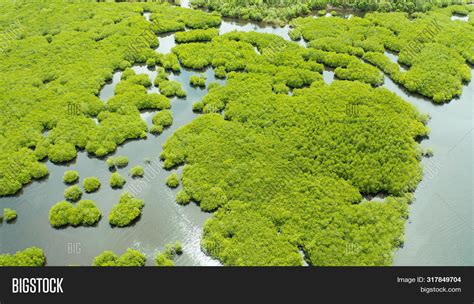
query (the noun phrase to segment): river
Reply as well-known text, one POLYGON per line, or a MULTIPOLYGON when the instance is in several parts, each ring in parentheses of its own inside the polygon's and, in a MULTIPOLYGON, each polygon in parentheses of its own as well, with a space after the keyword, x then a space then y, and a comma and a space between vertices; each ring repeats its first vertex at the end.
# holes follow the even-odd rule
MULTIPOLYGON (((108 184, 110 172, 104 161, 89 156, 84 152, 79 152, 76 160, 62 166, 46 161, 50 173, 48 177, 25 186, 17 195, 0 198, 0 208, 12 208, 18 211, 18 220, 13 224, 0 223, 0 252, 14 252, 34 245, 44 249, 48 265, 90 265, 94 257, 106 249, 121 254, 129 247, 142 251, 148 258, 147 265, 154 265, 153 258, 167 243, 183 242, 184 254, 175 259, 176 265, 221 265, 201 252, 200 245, 203 224, 212 214, 202 212, 194 203, 183 207, 175 203, 175 196, 179 189, 170 189, 164 185, 169 172, 162 168, 158 157, 167 138, 178 128, 191 122, 197 115, 191 111, 193 102, 200 100, 207 93, 206 89, 194 88, 189 85, 189 77, 199 72, 183 69, 180 73, 172 73, 170 78, 180 82, 187 94, 186 99, 172 98, 173 125, 158 136, 151 135, 145 140, 134 140, 121 145, 113 155, 126 155, 129 159, 129 166, 118 171, 127 179, 126 188, 135 182, 127 174, 130 168, 136 165, 144 166, 148 186, 141 190, 138 197, 146 201, 140 220, 129 228, 111 228, 106 218, 113 205, 117 203, 122 191, 112 190, 108 184), (99 192, 84 195, 85 198, 94 200, 104 216, 96 227, 85 227, 58 229, 52 228, 47 220, 50 207, 63 199, 64 184, 61 178, 66 170, 78 170, 82 181, 86 176, 97 176, 103 184, 99 192), (151 165, 143 163, 146 158, 152 159, 151 165)), ((429 138, 422 141, 421 146, 433 148, 434 156, 422 160, 424 167, 424 178, 415 193, 416 200, 410 207, 410 217, 406 225, 406 241, 403 247, 396 252, 394 265, 473 265, 473 238, 472 196, 473 181, 472 126, 474 86, 474 81, 465 86, 461 97, 443 105, 435 105, 422 97, 408 93, 385 76, 385 82, 383 86, 417 107, 422 112, 431 114, 432 118, 429 123, 431 131, 429 138)), ((289 27, 273 27, 265 24, 224 19, 219 30, 221 34, 234 30, 277 34, 289 41, 289 27)), ((111 97, 122 72, 117 70, 110 82, 105 85, 98 96, 104 101, 111 97)), ((160 44, 156 52, 168 53, 175 46, 173 34, 159 36, 160 44)), ((133 66, 135 72, 148 74, 152 83, 157 72, 144 66, 133 66)), ((208 83, 215 81, 225 85, 224 80, 216 80, 211 68, 205 71, 208 83)), ((329 83, 334 80, 334 73, 330 68, 323 71, 324 80, 329 83)), ((141 117, 150 125, 153 112, 144 112, 141 117)), ((392 61, 396 61, 396 54, 386 53, 392 61)), ((159 92, 153 85, 148 92, 159 92)), ((302 39, 298 44, 306 46, 302 39)))

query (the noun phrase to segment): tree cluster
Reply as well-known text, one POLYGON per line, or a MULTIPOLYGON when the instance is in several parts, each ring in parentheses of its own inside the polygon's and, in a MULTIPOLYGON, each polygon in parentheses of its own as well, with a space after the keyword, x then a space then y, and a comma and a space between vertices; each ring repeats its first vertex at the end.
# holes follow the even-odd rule
POLYGON ((128 248, 126 252, 120 256, 111 251, 105 251, 95 257, 92 266, 110 267, 115 266, 123 267, 126 266, 135 267, 144 266, 147 259, 145 255, 139 251, 128 248))
POLYGON ((70 225, 75 227, 80 226, 93 226, 99 221, 101 217, 101 213, 92 200, 80 200, 75 207, 71 202, 63 201, 59 202, 52 206, 49 212, 49 222, 53 227, 58 228, 70 225))
POLYGON ((15 210, 8 208, 4 208, 3 211, 3 221, 4 219, 7 223, 10 222, 14 221, 17 217, 17 212, 15 210))
POLYGON ((96 177, 86 177, 83 182, 83 184, 84 190, 88 193, 94 192, 98 190, 100 188, 101 184, 100 180, 96 177))
POLYGON ((128 226, 138 219, 144 206, 144 201, 140 199, 134 198, 133 195, 125 191, 121 196, 118 204, 115 205, 110 212, 108 219, 112 226, 123 227, 128 226))
POLYGON ((12 255, 10 254, 0 254, 0 266, 44 266, 46 262, 46 258, 45 257, 42 249, 35 247, 32 247, 19 251, 12 255))
POLYGON ((157 266, 166 267, 175 266, 174 259, 177 255, 181 255, 183 252, 182 246, 180 242, 176 242, 175 244, 167 244, 165 247, 164 251, 157 254, 155 258, 156 267, 157 266))
POLYGON ((336 81, 329 85, 314 82, 311 86, 293 90, 293 96, 273 92, 274 77, 271 73, 230 73, 226 86, 212 89, 203 100, 204 107, 214 106, 224 110, 224 116, 217 114, 204 114, 190 124, 176 131, 166 142, 161 156, 167 169, 184 164, 181 190, 175 199, 180 203, 195 202, 205 211, 215 211, 214 216, 205 224, 202 246, 206 253, 228 265, 302 265, 302 251, 305 259, 310 265, 387 265, 391 264, 393 251, 402 244, 404 226, 412 193, 421 179, 420 152, 415 138, 427 135, 426 119, 414 107, 386 89, 373 87, 356 81, 336 81), (362 195, 382 193, 389 195, 384 202, 362 202, 362 195))

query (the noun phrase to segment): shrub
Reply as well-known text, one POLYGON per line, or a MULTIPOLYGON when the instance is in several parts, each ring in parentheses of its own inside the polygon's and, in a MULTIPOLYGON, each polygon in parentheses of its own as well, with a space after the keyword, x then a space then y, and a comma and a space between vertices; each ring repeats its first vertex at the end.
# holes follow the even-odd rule
POLYGON ((56 204, 50 209, 49 214, 49 220, 50 224, 54 227, 60 227, 65 226, 69 224, 69 216, 73 211, 74 213, 74 206, 70 203, 66 201, 61 201, 56 204))
POLYGON ((114 172, 111 176, 109 182, 110 186, 113 188, 122 188, 126 181, 118 172, 114 172))
POLYGON ((118 266, 132 266, 136 267, 139 266, 144 266, 146 262, 146 256, 137 250, 127 249, 127 252, 126 252, 119 258, 117 262, 118 266))
POLYGON ((97 191, 100 188, 101 184, 100 180, 96 177, 86 177, 83 182, 83 186, 86 192, 88 193, 97 191))
MULTIPOLYGON (((135 106, 140 110, 158 110, 169 109, 171 106, 170 100, 166 97, 160 94, 156 93, 150 93, 145 95, 140 98, 135 102, 135 106)), ((126 96, 125 96, 124 98, 130 98, 126 96)))
POLYGON ((154 58, 149 58, 146 63, 147 66, 149 67, 153 67, 157 64, 156 63, 154 58))
POLYGON ((179 186, 179 179, 178 175, 174 172, 167 177, 166 182, 167 186, 172 187, 170 188, 175 188, 179 186))
POLYGON ((174 96, 181 97, 185 97, 186 93, 182 88, 180 83, 176 81, 170 80, 164 80, 159 83, 159 87, 160 93, 168 97, 174 96))
POLYGON ((166 72, 164 68, 160 67, 158 67, 157 71, 157 75, 154 82, 155 86, 159 86, 160 83, 165 80, 168 80, 169 75, 166 72))
POLYGON ((117 266, 117 261, 119 257, 114 253, 111 251, 105 251, 95 257, 92 266, 100 266, 104 267, 109 266, 117 266))
POLYGON ((16 219, 17 218, 17 214, 15 210, 7 208, 4 208, 4 219, 6 222, 10 222, 16 219))
POLYGON ((124 227, 129 225, 141 215, 142 208, 144 207, 144 201, 140 199, 134 198, 133 195, 125 191, 121 196, 119 203, 114 206, 111 211, 109 215, 109 221, 111 225, 119 227, 124 227))
POLYGON ((180 71, 180 68, 179 61, 175 54, 173 53, 163 54, 160 60, 162 66, 167 70, 171 69, 172 70, 176 72, 180 71))
POLYGON ((118 168, 122 168, 127 166, 129 161, 128 162, 128 158, 125 156, 117 156, 115 159, 115 164, 118 168))
POLYGON ((121 76, 121 80, 126 80, 130 77, 136 75, 135 71, 131 68, 126 68, 123 72, 121 76))
POLYGON ((163 126, 159 125, 152 125, 150 129, 150 133, 157 135, 161 134, 163 131, 163 126))
POLYGON ((144 91, 142 90, 144 89, 139 86, 147 87, 151 87, 151 82, 149 76, 145 74, 139 74, 137 75, 129 76, 126 81, 120 82, 117 86, 115 91, 118 95, 122 94, 126 94, 127 92, 128 91, 124 89, 135 89, 139 91, 144 91), (124 90, 122 93, 122 89, 124 90))
POLYGON ((180 242, 176 242, 174 246, 174 250, 177 255, 181 255, 183 252, 183 247, 181 243, 180 242))
POLYGON ((90 226, 96 224, 100 220, 101 216, 101 212, 96 206, 94 202, 90 200, 81 200, 76 206, 66 201, 62 201, 52 206, 49 212, 49 221, 52 226, 56 228, 62 227, 70 225, 75 226, 81 226, 79 225, 90 226))
POLYGON ((69 170, 65 172, 63 176, 63 181, 67 184, 71 184, 75 182, 79 179, 79 175, 77 171, 71 170, 69 170))
POLYGON ((143 177, 144 175, 144 168, 141 166, 137 166, 139 165, 132 167, 129 173, 132 177, 143 177))
POLYGON ((189 203, 191 199, 191 198, 187 192, 183 189, 181 189, 177 194, 176 199, 177 203, 181 205, 185 205, 189 203))
POLYGON ((155 256, 155 261, 157 266, 165 266, 163 267, 175 266, 173 259, 177 256, 175 255, 180 255, 183 253, 183 249, 181 243, 179 242, 174 243, 176 244, 167 244, 164 251, 157 254, 156 258, 155 256))
POLYGON ((69 200, 72 201, 76 201, 80 199, 82 195, 82 191, 78 185, 73 185, 75 186, 71 186, 65 189, 64 193, 64 197, 69 200))
POLYGON ((213 38, 218 36, 218 30, 214 28, 209 28, 211 29, 201 29, 182 32, 177 32, 175 35, 175 41, 178 43, 201 42, 211 41, 213 38))
POLYGON ((225 67, 221 66, 220 66, 218 67, 214 70, 214 71, 216 78, 223 79, 226 77, 226 72, 225 67))
POLYGON ((131 67, 131 63, 129 61, 125 60, 124 60, 122 61, 121 61, 118 67, 119 69, 124 70, 131 67))
POLYGON ((190 77, 190 84, 193 86, 201 87, 205 87, 206 85, 206 77, 202 75, 200 76, 194 75, 190 77))
POLYGON ((162 128, 172 125, 173 119, 172 112, 169 110, 164 110, 155 114, 152 120, 152 121, 154 125, 164 127, 162 128))
POLYGON ((212 187, 209 191, 204 197, 205 199, 201 202, 201 206, 202 210, 207 211, 213 211, 222 206, 225 205, 227 201, 227 197, 224 191, 219 187, 212 187))
POLYGON ((113 157, 108 157, 106 161, 107 164, 109 168, 114 168, 115 166, 115 161, 113 157))
POLYGON ((104 251, 99 255, 95 257, 92 265, 95 266, 109 267, 112 266, 133 266, 135 267, 140 266, 144 266, 146 262, 146 256, 142 253, 136 250, 128 248, 126 252, 121 256, 117 256, 114 252, 110 251, 104 251))
POLYGON ((210 83, 209 83, 208 87, 208 91, 212 90, 213 89, 221 87, 221 85, 217 82, 212 82, 210 83))
MULTIPOLYGON (((242 1, 226 0, 220 1, 198 0, 193 0, 193 6, 200 8, 205 8, 210 10, 219 12, 222 15, 227 17, 240 18, 245 20, 250 19, 258 22, 263 21, 279 25, 283 25, 293 18, 306 15, 311 11, 324 8, 329 3, 333 5, 341 4, 343 2, 329 1, 312 1, 302 0, 280 1, 261 1, 257 2, 247 1, 242 1)), ((354 3, 359 2, 359 0, 354 2, 354 3)))
POLYGON ((161 253, 157 255, 155 259, 156 266, 166 267, 170 267, 175 266, 175 265, 172 259, 169 258, 166 254, 162 253, 161 253))
POLYGON ((81 223, 83 225, 90 226, 95 224, 99 221, 101 217, 101 213, 100 211, 92 200, 82 200, 77 204, 76 209, 81 215, 82 220, 81 223))
POLYGON ((77 152, 74 146, 74 145, 67 143, 58 143, 50 146, 48 156, 51 161, 55 163, 60 163, 69 161, 75 158, 77 154, 77 152))
POLYGON ((8 254, 4 254, 0 255, 0 266, 44 266, 46 261, 43 250, 39 248, 35 247, 31 247, 23 250, 24 251, 19 251, 12 255, 8 254))
POLYGON ((193 103, 192 110, 195 112, 202 112, 204 106, 203 102, 200 101, 198 102, 193 103))

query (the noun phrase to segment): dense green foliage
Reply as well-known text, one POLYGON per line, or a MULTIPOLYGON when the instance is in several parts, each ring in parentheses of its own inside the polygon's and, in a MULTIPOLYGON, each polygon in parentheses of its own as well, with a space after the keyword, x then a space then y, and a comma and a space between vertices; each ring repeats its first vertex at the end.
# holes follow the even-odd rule
POLYGON ((146 108, 169 108, 169 101, 161 94, 146 94, 145 87, 149 82, 141 75, 132 75, 117 87, 116 95, 104 104, 98 97, 100 89, 112 76, 116 69, 125 70, 135 63, 144 63, 151 58, 161 67, 179 71, 179 62, 174 54, 159 54, 153 50, 159 45, 154 33, 188 29, 206 29, 218 26, 221 21, 218 15, 155 3, 105 3, 52 0, 48 1, 1 1, 0 32, 16 20, 22 25, 20 36, 8 41, 0 57, 0 114, 0 195, 14 194, 33 179, 41 178, 48 174, 47 166, 39 161, 46 157, 55 162, 69 161, 75 157, 77 149, 84 149, 92 155, 103 156, 114 151, 118 145, 130 139, 147 137, 147 126, 140 116, 139 110, 146 108), (141 14, 145 10, 152 12, 151 18, 154 22, 151 26, 141 14), (93 118, 98 118, 99 124, 94 123, 93 118), (47 137, 42 133, 48 129, 47 137))
POLYGON ((210 114, 199 117, 190 124, 180 129, 165 143, 162 158, 167 169, 184 163, 183 188, 188 197, 180 198, 183 202, 194 200, 205 211, 217 211, 204 227, 203 250, 227 265, 302 265, 302 258, 299 251, 303 251, 308 262, 313 265, 390 265, 393 250, 401 244, 408 203, 412 199, 407 193, 414 190, 421 178, 420 155, 415 138, 427 135, 426 120, 415 108, 387 90, 356 82, 336 81, 327 86, 316 77, 310 88, 293 90, 293 96, 275 93, 273 89, 274 77, 266 73, 230 73, 226 86, 211 90, 203 100, 204 105, 225 110, 225 120, 221 115, 210 114), (361 202, 361 194, 386 192, 390 196, 383 202, 361 202), (360 252, 347 252, 346 248, 352 244, 360 246, 360 252))
POLYGON ((140 266, 144 266, 146 262, 146 256, 139 251, 128 248, 126 252, 119 257, 118 255, 111 251, 104 251, 99 255, 95 257, 93 262, 93 266, 101 266, 105 267, 116 266, 132 266, 136 267, 140 266))
POLYGON ((184 97, 186 96, 186 92, 182 89, 181 83, 171 80, 162 80, 154 83, 159 87, 160 93, 168 97, 176 96, 179 97, 184 97))
POLYGON ((71 170, 69 170, 65 172, 63 176, 63 180, 66 184, 70 184, 74 183, 79 179, 79 175, 77 171, 71 170))
POLYGON ((183 32, 179 32, 175 34, 175 41, 178 43, 201 42, 211 41, 213 38, 218 36, 218 30, 213 28, 209 29, 201 30, 194 30, 183 32))
POLYGON ((45 266, 46 259, 42 250, 38 248, 34 247, 30 247, 21 251, 19 251, 12 255, 8 254, 0 254, 0 266, 45 266))
POLYGON ((94 192, 98 190, 100 188, 101 184, 100 180, 96 177, 88 177, 84 179, 83 184, 84 190, 88 193, 94 192))
POLYGON ((51 161, 55 163, 67 162, 75 158, 77 154, 75 147, 72 144, 60 142, 61 143, 57 143, 53 144, 49 147, 49 151, 48 156, 51 161))
POLYGON ((175 266, 173 259, 178 255, 182 255, 183 251, 181 243, 177 242, 174 244, 167 244, 164 251, 157 254, 155 258, 156 266, 160 266, 164 267, 175 266))
POLYGON ((206 79, 205 75, 194 75, 190 77, 190 84, 193 86, 201 87, 205 87, 206 85, 206 79))
MULTIPOLYGON (((474 7, 470 6, 463 7, 456 6, 430 11, 424 14, 419 14, 413 21, 405 13, 369 13, 363 18, 354 17, 350 19, 336 18, 299 18, 293 21, 295 28, 291 35, 295 39, 302 37, 307 41, 310 48, 317 49, 308 55, 316 60, 332 67, 336 67, 335 74, 338 79, 361 80, 362 75, 353 76, 354 71, 344 71, 339 67, 348 67, 355 64, 362 67, 359 57, 376 66, 389 75, 396 82, 406 87, 409 91, 416 92, 433 99, 437 103, 446 102, 461 94, 463 82, 471 80, 471 72, 467 63, 474 63, 474 32, 471 25, 466 22, 451 22, 450 15, 461 8, 474 11, 474 7), (399 53, 399 62, 410 68, 406 72, 402 71, 399 66, 383 54, 386 49, 399 53)), ((362 80, 369 83, 376 84, 381 82, 373 70, 371 78, 362 80)), ((369 70, 352 67, 364 75, 369 75, 369 70)))
POLYGON ((68 225, 77 226, 90 226, 94 225, 99 221, 101 217, 101 213, 92 200, 80 200, 75 207, 71 202, 63 201, 59 202, 52 206, 49 212, 49 220, 51 225, 56 228, 63 227, 68 225))
POLYGON ((108 157, 106 160, 106 162, 109 168, 114 168, 115 166, 115 161, 113 157, 108 157))
POLYGON ((144 168, 142 166, 138 166, 138 165, 130 169, 130 170, 129 174, 133 177, 143 177, 144 175, 144 168))
MULTIPOLYGON (((0 195, 10 195, 14 194, 21 189, 22 186, 29 183, 33 179, 38 179, 48 175, 48 169, 43 163, 39 163, 36 156, 32 154, 28 148, 19 148, 19 150, 15 152, 10 149, 1 149, 2 145, 7 147, 12 143, 7 141, 2 141, 2 135, 0 135, 0 151, 3 155, 0 159, 0 195)), ((0 118, 2 119, 3 115, 0 118)))
MULTIPOLYGON (((191 0, 191 5, 199 7, 206 8, 220 12, 223 16, 230 17, 234 17, 282 24, 292 18, 308 14, 312 11, 324 8, 328 5, 344 8, 350 8, 362 11, 379 11, 383 12, 396 11, 414 12, 419 11, 423 12, 437 6, 445 6, 450 4, 469 3, 469 0, 461 1, 456 0, 436 1, 417 1, 413 0, 407 1, 402 0, 386 1, 355 0, 351 1, 333 0, 281 0, 277 1, 273 0, 244 1, 228 0, 191 0)), ((319 10, 318 15, 322 16, 326 14, 326 10, 319 10)), ((337 15, 337 11, 331 11, 331 15, 337 15)))
MULTIPOLYGON (((323 65, 334 68, 336 79, 355 80, 376 86, 382 84, 383 76, 372 64, 385 63, 383 71, 408 88, 439 101, 448 101, 461 91, 448 89, 453 84, 460 89, 462 81, 470 78, 465 61, 470 59, 470 50, 443 36, 445 43, 427 43, 417 58, 404 58, 403 46, 415 37, 400 37, 404 14, 369 14, 365 19, 353 17, 349 20, 335 18, 295 20, 291 38, 308 40, 308 50, 273 35, 234 32, 215 38, 210 43, 189 43, 176 46, 173 51, 185 67, 199 69, 211 66, 228 77, 227 86, 213 88, 202 100, 193 105, 193 110, 205 113, 224 112, 226 116, 204 115, 175 133, 165 144, 162 156, 166 168, 184 164, 183 187, 175 198, 179 204, 196 201, 204 211, 217 211, 205 226, 202 246, 207 253, 227 265, 302 265, 302 255, 310 265, 387 265, 391 263, 394 249, 403 243, 403 231, 412 192, 421 179, 420 154, 416 139, 427 135, 427 118, 395 95, 382 88, 375 89, 360 83, 336 81, 329 86, 324 84, 320 75, 323 65), (398 64, 392 64, 384 54, 385 50, 400 51, 400 62, 410 67, 409 72, 402 72, 398 64), (361 202, 361 195, 383 193, 389 194, 384 202, 361 202), (410 83, 421 75, 420 83, 429 84, 429 88, 415 87, 410 83), (438 70, 433 69, 434 61, 442 61, 438 70), (390 24, 390 17, 402 19, 390 24), (294 96, 285 95, 292 87, 294 96), (450 58, 438 57, 445 52, 450 58), (426 81, 430 76, 437 81, 426 81)), ((403 32, 423 30, 432 19, 427 13, 410 22, 417 27, 403 32)), ((470 41, 472 32, 464 25, 456 25, 462 39, 470 41)), ((436 11, 449 27, 447 9, 436 11)))
POLYGON ((162 127, 164 126, 158 125, 152 125, 150 129, 150 133, 157 135, 161 134, 162 133, 164 128, 162 127))
POLYGON ((209 83, 208 87, 208 91, 212 90, 213 89, 217 88, 221 86, 219 83, 214 81, 214 82, 209 83))
MULTIPOLYGON (((158 68, 157 73, 157 75, 154 81, 155 87, 156 85, 159 89, 161 94, 162 94, 168 97, 174 96, 181 97, 185 97, 186 93, 182 88, 180 83, 176 81, 169 80, 168 76, 169 76, 163 68, 158 68)), ((175 57, 176 62, 178 62, 178 59, 175 54, 169 54, 175 57)))
POLYGON ((139 217, 144 206, 144 201, 140 199, 134 198, 133 195, 125 191, 121 196, 118 204, 113 207, 109 215, 109 221, 111 225, 119 227, 124 227, 129 225, 133 223, 139 217))
POLYGON ((122 188, 123 186, 126 182, 125 178, 121 176, 118 172, 113 172, 109 180, 109 183, 112 188, 122 188))
POLYGON ((151 18, 150 18, 153 24, 152 28, 157 33, 164 33, 174 31, 181 31, 185 29, 205 29, 219 26, 221 22, 220 16, 214 13, 210 14, 197 10, 183 9, 165 6, 159 6, 151 4, 148 4, 144 6, 147 10, 152 12, 151 18))
POLYGON ((185 190, 181 189, 177 194, 176 198, 176 202, 181 205, 186 205, 190 202, 191 198, 187 192, 185 190))
POLYGON ((156 266, 167 267, 175 266, 173 259, 170 257, 165 253, 159 253, 155 258, 155 260, 156 266))
MULTIPOLYGON (((154 93, 148 94, 146 88, 151 86, 151 82, 148 75, 142 74, 136 75, 134 71, 130 68, 127 68, 123 73, 121 77, 121 81, 118 83, 115 89, 115 95, 107 101, 107 107, 109 110, 114 112, 119 110, 123 107, 132 106, 140 110, 158 110, 170 108, 170 101, 165 96, 154 93)), ((152 58, 153 62, 156 61, 152 58)))
POLYGON ((152 121, 155 126, 161 127, 161 129, 168 127, 172 125, 173 119, 172 112, 169 110, 164 110, 157 113, 153 116, 152 121))
POLYGON ((122 168, 127 166, 129 161, 127 157, 125 156, 116 156, 115 159, 115 164, 118 168, 122 168))
POLYGON ((172 244, 172 249, 176 255, 181 255, 183 252, 183 247, 181 243, 180 242, 176 242, 173 246, 172 244))
POLYGON ((65 189, 64 193, 64 197, 68 200, 72 201, 76 201, 80 199, 82 195, 82 191, 80 187, 77 185, 73 185, 75 186, 71 186, 65 189))
POLYGON ((275 1, 265 0, 259 1, 211 0, 192 0, 192 6, 205 7, 211 10, 215 10, 219 12, 224 16, 229 17, 236 17, 261 21, 277 23, 283 23, 291 18, 308 14, 313 10, 325 7, 328 1, 322 0, 291 0, 275 1))
POLYGON ((3 218, 6 222, 10 222, 16 219, 17 217, 17 212, 15 210, 7 208, 4 208, 3 211, 3 218))
POLYGON ((174 172, 167 177, 166 181, 166 185, 172 188, 175 188, 179 186, 179 179, 178 175, 174 172))
MULTIPOLYGON (((54 0, 27 3, 5 3, 0 18, 0 30, 17 18, 24 24, 24 33, 9 43, 0 59, 0 155, 0 195, 13 194, 33 179, 47 176, 48 170, 40 161, 48 157, 53 162, 65 162, 75 158, 80 148, 98 157, 106 156, 127 140, 146 137, 148 129, 140 114, 140 110, 157 110, 150 132, 159 133, 172 123, 169 96, 187 96, 180 83, 169 79, 167 70, 179 71, 181 66, 196 69, 212 67, 217 78, 228 78, 225 86, 213 85, 205 97, 192 106, 195 111, 205 113, 190 124, 177 130, 167 141, 161 156, 167 170, 183 164, 182 187, 175 198, 179 204, 196 202, 203 211, 216 212, 205 224, 202 249, 225 265, 302 265, 304 259, 311 265, 387 265, 391 263, 393 250, 403 243, 403 231, 412 192, 421 178, 421 150, 415 140, 427 135, 426 118, 413 107, 386 89, 376 87, 383 83, 382 71, 409 90, 422 94, 438 102, 446 102, 461 93, 462 84, 471 78, 468 63, 474 64, 473 7, 457 6, 409 15, 402 13, 369 13, 363 18, 298 18, 293 21, 292 40, 305 39, 309 48, 270 34, 232 32, 219 36, 214 28, 221 23, 219 15, 148 3, 74 3, 54 0), (104 103, 98 98, 99 90, 117 69, 124 71, 114 96, 104 103), (155 33, 185 31, 175 35, 178 44, 169 55, 154 51, 158 44, 155 33), (147 75, 136 74, 130 67, 138 62, 157 67, 156 85, 161 93, 146 93, 152 82, 147 75), (322 74, 324 66, 334 68, 336 81, 329 85, 324 83, 322 74), (395 51, 408 70, 404 71, 384 55, 385 50, 395 51), (379 193, 388 194, 383 202, 362 201, 362 195, 379 193), (471 15, 470 22, 450 21, 454 12, 471 15), (437 34, 433 36, 420 35, 433 25, 435 19, 437 34), (151 12, 152 25, 141 16, 144 9, 151 12), (416 55, 409 51, 413 43, 417 44, 416 55)), ((268 1, 243 3, 221 1, 212 8, 225 14, 270 21, 285 20, 308 12, 310 8, 324 8, 326 1, 283 1, 278 8, 268 1)), ((93 202, 83 200, 75 206, 68 202, 59 202, 51 208, 49 218, 54 227, 96 224, 101 215, 93 202)), ((130 225, 140 216, 145 202, 125 192, 109 214, 110 225, 121 227, 130 225)), ((124 262, 110 251, 99 257, 97 264, 145 264, 138 253, 130 253, 124 262)), ((156 265, 172 265, 174 256, 181 250, 176 246, 156 256, 156 265)), ((380 10, 426 10, 396 2, 380 10)), ((82 193, 77 185, 65 190, 66 199, 77 200, 82 193)), ((123 187, 125 179, 115 171, 109 180, 112 187, 123 187)), ((178 187, 180 180, 174 172, 166 181, 169 186, 178 187)), ((106 159, 110 168, 124 166, 118 157, 106 159)), ((203 81, 194 77, 190 83, 200 85, 203 81)))

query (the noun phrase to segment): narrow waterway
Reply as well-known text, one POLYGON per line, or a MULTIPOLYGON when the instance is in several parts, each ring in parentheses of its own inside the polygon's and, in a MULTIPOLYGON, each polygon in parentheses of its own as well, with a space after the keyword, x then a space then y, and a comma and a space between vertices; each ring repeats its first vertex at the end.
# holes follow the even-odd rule
MULTIPOLYGON (((192 104, 202 99, 208 90, 192 87, 189 83, 190 76, 202 73, 183 69, 178 73, 170 73, 170 79, 180 82, 187 94, 187 98, 171 98, 173 124, 158 136, 149 134, 146 140, 131 140, 120 146, 111 156, 122 155, 129 157, 129 165, 125 168, 117 170, 128 181, 123 190, 114 190, 107 184, 111 174, 104 161, 90 156, 85 152, 79 152, 77 159, 67 164, 57 165, 47 160, 46 164, 51 174, 43 180, 34 182, 26 186, 16 196, 0 198, 1 207, 14 208, 18 213, 18 221, 13 224, 0 224, 2 252, 15 252, 31 246, 36 246, 44 249, 48 265, 90 265, 94 257, 106 249, 121 254, 127 247, 141 250, 148 258, 147 265, 154 265, 153 257, 168 243, 181 242, 185 252, 175 260, 177 265, 220 265, 217 261, 212 260, 199 249, 203 224, 212 214, 202 212, 198 206, 193 204, 183 207, 175 203, 175 197, 180 188, 170 189, 165 185, 165 181, 170 172, 163 169, 159 157, 164 142, 178 128, 191 122, 196 116, 192 110, 192 104), (63 199, 63 192, 66 187, 61 179, 66 170, 75 170, 79 172, 80 182, 87 176, 97 176, 103 184, 97 193, 83 194, 83 199, 91 199, 95 201, 103 216, 97 226, 57 229, 52 228, 47 220, 50 207, 63 199), (133 226, 125 228, 113 228, 109 225, 107 217, 111 209, 118 201, 121 193, 128 190, 146 202, 140 219, 133 226), (128 170, 137 164, 145 167, 145 177, 141 179, 132 179, 128 174, 128 170)), ((99 94, 100 99, 106 102, 114 93, 123 71, 116 71, 110 81, 104 85, 99 94)), ((166 53, 174 46, 174 35, 159 37, 160 47, 155 51, 166 53)), ((133 70, 138 74, 147 74, 152 84, 157 74, 155 69, 150 69, 145 66, 133 66, 133 70)), ((215 79, 213 69, 207 69, 204 73, 207 79, 206 84, 214 81, 225 85, 225 80, 215 79)), ((144 111, 141 116, 150 127, 154 112, 144 111)), ((158 93, 159 89, 153 85, 148 89, 148 93, 158 93)), ((144 17, 149 21, 149 16, 145 12, 144 17)))
MULTIPOLYGON (((153 258, 167 243, 182 242, 184 249, 184 254, 176 259, 176 265, 219 265, 201 252, 200 243, 203 222, 212 215, 201 211, 197 205, 193 204, 183 207, 175 203, 175 197, 178 189, 170 189, 165 185, 165 181, 170 172, 163 169, 159 156, 164 142, 176 129, 191 122, 196 116, 192 111, 192 103, 202 98, 208 91, 189 86, 189 77, 199 73, 182 69, 181 73, 172 73, 169 78, 181 82, 188 96, 184 99, 172 98, 173 125, 158 136, 149 134, 147 140, 133 140, 121 145, 113 155, 123 155, 128 157, 130 164, 125 168, 117 170, 128 181, 123 190, 114 190, 107 184, 111 174, 103 160, 88 156, 86 152, 80 152, 76 160, 66 165, 56 165, 48 161, 46 163, 50 173, 46 179, 31 183, 15 196, 0 198, 1 206, 13 208, 18 211, 18 221, 13 224, 1 224, 0 246, 3 252, 14 252, 32 246, 43 248, 47 257, 47 265, 90 265, 94 257, 104 250, 111 250, 120 254, 127 248, 139 249, 149 257, 147 265, 153 265, 153 258), (61 179, 66 170, 75 170, 79 172, 81 181, 87 176, 97 176, 101 181, 102 185, 98 193, 84 194, 82 198, 94 200, 104 216, 96 227, 85 227, 57 229, 52 228, 47 220, 50 207, 57 202, 63 200, 63 192, 66 187, 61 179), (107 217, 113 205, 117 204, 120 194, 127 189, 146 202, 140 220, 131 227, 123 228, 113 228, 109 225, 107 217), (145 177, 141 179, 132 179, 128 174, 128 170, 137 164, 145 167, 145 177), (77 246, 79 250, 71 251, 71 246, 77 246), (150 164, 145 163, 146 159, 152 160, 150 164)), ((114 73, 113 81, 105 86, 100 94, 104 101, 113 96, 113 89, 119 81, 122 71, 114 73)), ((152 82, 156 75, 155 71, 143 66, 133 66, 134 72, 149 75, 152 82)), ((214 72, 210 69, 204 72, 207 78, 207 84, 213 81, 224 82, 214 78, 214 72)), ((153 112, 143 112, 142 117, 150 127, 153 112)), ((157 92, 157 88, 151 87, 148 92, 157 92)))

